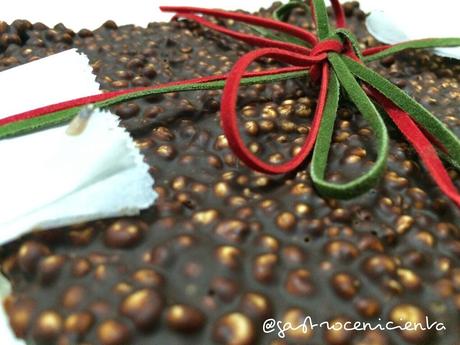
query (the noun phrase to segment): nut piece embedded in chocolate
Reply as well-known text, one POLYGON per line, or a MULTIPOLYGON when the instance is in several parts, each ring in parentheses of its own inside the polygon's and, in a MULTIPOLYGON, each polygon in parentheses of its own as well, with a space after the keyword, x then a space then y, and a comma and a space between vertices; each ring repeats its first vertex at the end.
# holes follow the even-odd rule
POLYGON ((311 279, 311 275, 309 271, 304 269, 297 269, 289 272, 286 278, 285 284, 285 288, 288 293, 295 296, 307 296, 312 295, 315 289, 313 283, 311 279))
POLYGON ((57 312, 52 310, 48 310, 41 313, 35 322, 34 330, 34 334, 40 343, 46 344, 47 343, 53 343, 58 337, 61 333, 63 326, 63 320, 61 315, 57 312))
POLYGON ((392 309, 390 313, 389 318, 394 324, 400 326, 405 329, 401 331, 401 335, 406 339, 414 343, 420 343, 427 339, 430 332, 427 328, 426 322, 425 318, 428 317, 427 313, 416 306, 411 304, 401 304, 396 306, 392 309), (411 323, 411 326, 407 327, 407 323, 411 323), (424 327, 417 326, 419 324, 424 327))
POLYGON ((131 332, 129 328, 124 324, 118 321, 114 320, 107 320, 102 323, 98 328, 97 333, 99 342, 103 345, 122 345, 130 343, 131 336, 131 332))
POLYGON ((263 321, 267 319, 271 316, 272 312, 272 304, 267 297, 261 293, 255 292, 250 292, 245 294, 242 298, 241 303, 240 301, 241 308, 247 315, 256 320, 263 321))
POLYGON ((95 320, 93 315, 90 312, 84 311, 78 312, 71 314, 66 318, 65 323, 65 329, 67 333, 76 335, 77 337, 81 338, 90 330, 93 325, 95 320))
POLYGON ((134 246, 138 244, 141 240, 143 236, 143 232, 145 231, 146 225, 144 224, 133 222, 120 220, 115 222, 106 230, 105 235, 105 242, 108 247, 117 248, 129 248, 134 246))
POLYGON ((311 328, 307 328, 299 327, 298 326, 303 324, 303 323, 308 316, 305 311, 299 308, 293 307, 286 310, 283 315, 282 320, 283 324, 286 325, 288 324, 293 325, 284 333, 289 340, 297 342, 305 343, 313 336, 314 332, 311 328))
POLYGON ((245 315, 241 313, 234 312, 221 317, 215 324, 213 332, 214 338, 218 344, 227 345, 252 345, 255 340, 255 329, 251 320, 245 315))
POLYGON ((347 299, 351 299, 356 295, 360 287, 360 282, 354 277, 350 274, 346 273, 339 273, 334 275, 331 282, 332 285, 337 294, 343 298, 347 299))
POLYGON ((166 319, 169 327, 180 332, 191 333, 195 332, 201 329, 204 325, 205 321, 205 317, 203 313, 199 310, 191 306, 183 305, 174 305, 169 307, 166 313, 166 319))
POLYGON ((29 330, 31 325, 32 319, 36 306, 36 302, 30 299, 26 298, 15 298, 10 296, 5 299, 4 303, 5 309, 9 318, 11 326, 13 330, 15 335, 18 337, 24 338, 29 330))
POLYGON ((20 248, 18 254, 18 261, 19 265, 24 272, 29 273, 35 273, 36 269, 40 262, 40 260, 50 254, 49 248, 42 244, 34 241, 26 241, 20 248))
POLYGON ((55 281, 58 277, 66 261, 65 257, 61 255, 51 255, 42 260, 39 264, 38 269, 39 280, 40 280, 42 284, 46 285, 50 284, 55 281))
POLYGON ((131 319, 136 327, 141 330, 145 331, 153 329, 160 318, 163 310, 164 304, 162 297, 155 290, 149 289, 142 289, 131 294, 125 298, 120 307, 121 313, 131 319))
POLYGON ((334 328, 333 326, 337 324, 343 325, 348 322, 353 322, 345 317, 338 317, 329 321, 329 323, 332 327, 332 329, 328 329, 324 330, 325 338, 327 345, 340 345, 350 343, 351 340, 354 334, 354 331, 344 329, 343 326, 334 328))

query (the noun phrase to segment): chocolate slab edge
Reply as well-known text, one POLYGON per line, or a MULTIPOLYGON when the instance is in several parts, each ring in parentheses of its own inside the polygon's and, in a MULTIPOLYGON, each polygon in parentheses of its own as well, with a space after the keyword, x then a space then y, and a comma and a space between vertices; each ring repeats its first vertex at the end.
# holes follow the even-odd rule
MULTIPOLYGON (((390 124, 391 146, 388 169, 377 187, 360 197, 347 201, 322 198, 311 184, 308 162, 291 175, 276 176, 257 173, 247 168, 232 154, 219 123, 220 91, 206 91, 168 94, 131 101, 112 108, 144 154, 156 183, 157 203, 139 216, 97 221, 56 230, 32 233, 0 249, 0 267, 14 288, 4 304, 14 334, 31 344, 84 345, 212 345, 325 345, 458 345, 460 332, 460 212, 434 185, 415 153, 390 124), (271 319, 298 325, 308 317, 314 322, 395 322, 439 322, 447 330, 385 331, 335 331, 324 328, 287 330, 282 338, 277 331, 263 332, 265 321, 271 319)), ((53 28, 19 19, 11 24, 0 22, 0 71, 74 46, 87 55, 103 91, 108 91, 228 72, 239 57, 253 48, 184 20, 151 24, 147 27, 121 26, 110 20, 96 30, 73 31, 60 23, 53 28)), ((241 88, 238 103, 241 132, 251 152, 276 165, 296 154, 310 129, 318 88, 308 80, 289 81, 241 88)), ((458 111, 460 63, 422 51, 412 51, 370 65, 417 100, 460 136, 458 111)), ((374 134, 352 104, 341 101, 329 158, 328 180, 345 181, 367 170, 376 157, 374 134)), ((344 4, 348 23, 364 48, 378 44, 365 29, 365 16, 356 2, 344 4)), ((301 9, 295 9, 288 21, 312 31, 311 18, 301 9)), ((275 61, 261 60, 252 67, 264 69, 279 66, 275 61)), ((249 28, 229 20, 219 23, 249 33, 249 28)), ((460 183, 457 171, 448 170, 456 184, 460 183)), ((276 5, 258 14, 269 17, 276 5)))

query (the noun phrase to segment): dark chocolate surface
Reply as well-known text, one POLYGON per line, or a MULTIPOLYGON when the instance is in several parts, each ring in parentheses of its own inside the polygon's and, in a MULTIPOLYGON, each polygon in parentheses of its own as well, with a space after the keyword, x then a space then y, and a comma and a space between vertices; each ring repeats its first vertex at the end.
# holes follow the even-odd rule
MULTIPOLYGON (((322 198, 314 191, 306 165, 288 176, 270 176, 253 172, 235 158, 222 134, 219 122, 220 91, 168 94, 130 102, 113 108, 135 139, 149 163, 159 197, 154 206, 135 217, 98 221, 63 229, 34 233, 0 249, 2 270, 13 284, 13 292, 5 304, 14 332, 31 344, 138 345, 205 345, 212 344, 245 345, 259 344, 280 345, 404 345, 408 344, 458 345, 460 330, 460 212, 437 188, 408 144, 392 128, 391 151, 387 172, 377 187, 359 198, 343 201, 322 198), (307 315, 315 322, 341 320, 378 322, 403 318, 422 323, 426 318, 446 324, 446 332, 399 331, 336 332, 319 329, 306 333, 291 331, 283 338, 262 332, 262 322, 269 317, 299 325, 307 315)), ((130 26, 118 27, 110 21, 97 30, 74 32, 61 25, 51 28, 18 20, 10 25, 0 23, 0 70, 75 46, 88 55, 103 90, 156 84, 176 80, 228 72, 235 60, 251 48, 186 21, 150 25, 146 28, 130 26)), ((251 150, 274 164, 292 156, 308 133, 318 89, 306 79, 242 88, 238 104, 242 131, 251 150)), ((460 63, 417 50, 375 63, 371 66, 411 94, 460 136, 459 103, 460 94, 459 79, 460 63)), ((336 126, 328 173, 331 180, 344 181, 363 172, 376 157, 372 131, 350 103, 342 102, 336 126)), ((364 15, 355 2, 346 5, 348 22, 364 46, 377 44, 364 28, 364 15)), ((297 9, 289 20, 308 28, 310 18, 297 9)), ((265 60, 253 65, 257 68, 276 67, 276 62, 265 60)), ((249 29, 228 21, 222 23, 241 30, 249 29)), ((460 185, 458 173, 450 169, 456 184, 460 185)))

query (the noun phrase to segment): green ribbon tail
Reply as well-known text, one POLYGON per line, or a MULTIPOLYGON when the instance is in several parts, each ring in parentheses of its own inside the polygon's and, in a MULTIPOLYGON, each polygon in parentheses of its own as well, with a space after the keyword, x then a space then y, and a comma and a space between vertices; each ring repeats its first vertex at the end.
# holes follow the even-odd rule
POLYGON ((340 85, 335 72, 331 69, 327 97, 319 130, 312 157, 311 162, 311 167, 310 172, 311 178, 315 187, 319 193, 325 196, 331 196, 335 197, 333 187, 330 183, 324 179, 326 172, 328 158, 337 111, 339 101, 340 85))
POLYGON ((438 149, 437 150, 438 154, 444 161, 448 163, 457 170, 460 171, 460 163, 452 159, 451 158, 450 156, 446 154, 442 151, 438 149))
MULTIPOLYGON (((303 46, 310 47, 309 43, 294 36, 284 33, 276 33, 271 30, 260 27, 253 25, 248 26, 255 32, 267 38, 300 45, 303 46)), ((301 7, 308 13, 310 12, 309 8, 307 4, 301 1, 297 0, 290 0, 289 2, 282 5, 275 10, 272 17, 276 20, 286 22, 290 13, 294 8, 301 7)))
MULTIPOLYGON (((69 121, 78 114, 82 106, 76 106, 76 107, 65 109, 41 116, 10 123, 0 126, 0 139, 17 135, 21 135, 35 131, 39 129, 47 128, 65 123, 69 121)), ((169 86, 161 88, 155 88, 129 93, 99 102, 94 103, 95 107, 100 108, 105 108, 123 102, 144 97, 149 95, 158 94, 162 94, 172 92, 179 92, 205 90, 214 90, 223 89, 225 85, 225 80, 202 83, 169 86)), ((280 81, 290 79, 306 77, 309 71, 295 71, 263 76, 247 77, 242 79, 241 85, 250 85, 280 81)))
POLYGON ((424 107, 391 82, 365 66, 347 57, 343 57, 343 60, 351 72, 358 78, 369 84, 390 100, 400 108, 407 113, 420 125, 440 142, 446 150, 452 164, 455 166, 460 166, 460 139, 443 123, 424 107))
POLYGON ((409 49, 424 49, 435 48, 456 47, 460 46, 460 38, 432 38, 426 39, 414 40, 400 43, 394 45, 387 49, 375 54, 364 57, 363 61, 366 63, 369 62, 384 58, 409 49))
POLYGON ((326 105, 320 131, 313 155, 311 169, 311 176, 316 188, 324 196, 342 199, 349 199, 364 193, 374 187, 383 174, 385 169, 388 156, 389 140, 387 131, 384 122, 375 106, 364 92, 352 74, 348 71, 347 67, 338 54, 330 53, 329 60, 333 67, 333 71, 326 105), (326 181, 324 177, 326 170, 329 149, 332 136, 338 103, 339 93, 339 81, 344 88, 351 100, 369 123, 375 134, 377 139, 377 160, 369 171, 352 181, 341 184, 334 183, 326 181))
POLYGON ((273 18, 280 21, 286 21, 288 17, 292 10, 298 7, 304 8, 303 9, 308 13, 310 12, 307 4, 301 1, 295 0, 296 1, 291 1, 282 5, 275 10, 273 14, 273 18))
POLYGON ((327 38, 331 35, 331 29, 327 11, 327 8, 324 0, 312 0, 317 29, 317 33, 319 40, 323 40, 327 38))

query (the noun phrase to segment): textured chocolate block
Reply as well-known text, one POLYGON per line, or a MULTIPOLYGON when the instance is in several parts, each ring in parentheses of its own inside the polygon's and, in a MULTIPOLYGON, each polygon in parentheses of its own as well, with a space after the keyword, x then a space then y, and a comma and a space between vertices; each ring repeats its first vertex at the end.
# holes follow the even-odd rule
MULTIPOLYGON (((457 345, 460 334, 460 212, 434 185, 413 151, 394 129, 388 170, 378 187, 348 202, 322 198, 315 192, 308 174, 308 164, 288 176, 269 176, 251 171, 238 161, 228 147, 219 124, 220 91, 206 91, 151 97, 113 107, 144 152, 154 176, 159 197, 155 205, 138 217, 94 222, 64 229, 31 234, 2 249, 1 269, 11 281, 14 289, 5 306, 16 335, 38 344, 169 345, 197 345, 308 344, 399 345, 406 344, 457 345), (263 320, 270 318, 299 325, 307 315, 317 324, 324 321, 407 322, 443 322, 447 331, 332 331, 325 329, 287 331, 284 339, 262 332, 263 320)), ((120 27, 109 21, 96 31, 80 30, 77 34, 61 25, 51 28, 18 20, 10 26, 0 23, 0 65, 3 69, 71 47, 78 47, 88 55, 104 91, 229 72, 233 62, 251 48, 187 21, 148 25, 148 29, 130 26, 120 27)), ((241 130, 250 150, 274 164, 294 155, 307 134, 316 103, 317 87, 304 80, 241 88, 239 103, 241 130)), ((417 50, 372 64, 375 69, 412 95, 460 136, 458 111, 460 63, 417 50)), ((342 182, 363 172, 375 158, 374 135, 355 108, 342 101, 334 134, 328 179, 342 182)), ((345 5, 349 25, 365 47, 377 44, 364 28, 364 15, 355 2, 345 5)), ((289 21, 311 29, 309 16, 299 9, 293 12, 289 21)), ((267 69, 278 64, 265 59, 253 67, 267 69)), ((246 31, 251 29, 226 21, 227 25, 246 31)), ((460 182, 457 172, 450 170, 458 186, 460 182)))

